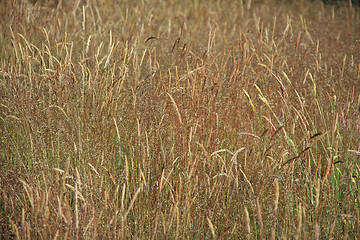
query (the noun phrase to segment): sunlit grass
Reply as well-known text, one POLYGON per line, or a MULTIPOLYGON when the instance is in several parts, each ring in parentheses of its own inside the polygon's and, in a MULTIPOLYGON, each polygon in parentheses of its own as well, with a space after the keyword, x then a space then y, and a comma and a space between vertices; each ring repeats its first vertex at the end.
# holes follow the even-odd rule
POLYGON ((125 1, 121 2, 88 0, 74 3, 46 1, 32 3, 17 1, 1 1, 0 70, 0 190, 1 238, 63 239, 68 238, 90 239, 105 238, 112 239, 145 238, 158 239, 209 238, 252 239, 359 239, 360 78, 359 8, 348 3, 337 5, 325 5, 319 1, 296 1, 292 3, 280 1, 125 1))

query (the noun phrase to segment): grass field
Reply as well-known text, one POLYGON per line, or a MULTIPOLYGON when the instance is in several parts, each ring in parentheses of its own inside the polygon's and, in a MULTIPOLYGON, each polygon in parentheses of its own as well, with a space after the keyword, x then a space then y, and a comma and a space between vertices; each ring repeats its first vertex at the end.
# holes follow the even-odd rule
POLYGON ((14 1, 0 1, 0 239, 360 239, 360 160, 360 9, 347 1, 334 5, 325 5, 320 1, 245 0, 127 1, 98 0, 76 1, 14 1))

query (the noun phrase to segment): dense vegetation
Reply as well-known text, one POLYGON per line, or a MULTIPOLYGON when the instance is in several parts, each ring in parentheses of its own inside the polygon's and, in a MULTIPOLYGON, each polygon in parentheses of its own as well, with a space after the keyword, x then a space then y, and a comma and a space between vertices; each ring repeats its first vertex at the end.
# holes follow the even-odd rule
POLYGON ((143 1, 80 0, 73 4, 68 1, 14 1, 0 1, 0 227, 0 238, 11 239, 98 239, 151 239, 216 238, 245 239, 359 239, 360 141, 360 10, 348 1, 335 5, 326 5, 321 1, 229 1, 202 0, 170 1, 153 0, 143 1))

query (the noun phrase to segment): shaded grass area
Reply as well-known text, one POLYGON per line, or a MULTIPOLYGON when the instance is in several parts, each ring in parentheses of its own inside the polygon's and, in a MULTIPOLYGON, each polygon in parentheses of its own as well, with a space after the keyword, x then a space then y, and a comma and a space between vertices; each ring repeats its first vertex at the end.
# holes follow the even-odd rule
POLYGON ((329 6, 319 1, 299 1, 284 3, 280 1, 124 1, 120 4, 113 1, 92 1, 74 3, 43 1, 35 4, 17 1, 1 1, 0 42, 1 67, 0 72, 0 190, 1 238, 83 238, 87 239, 106 238, 167 238, 298 239, 359 238, 360 81, 359 9, 348 4, 329 6))

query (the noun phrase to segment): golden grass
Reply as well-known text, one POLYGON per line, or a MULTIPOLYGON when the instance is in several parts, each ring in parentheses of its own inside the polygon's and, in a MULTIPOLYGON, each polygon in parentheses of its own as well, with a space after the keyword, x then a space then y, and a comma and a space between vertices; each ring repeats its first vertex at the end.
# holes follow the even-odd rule
POLYGON ((319 1, 179 1, 131 1, 87 0, 70 4, 66 1, 0 1, 0 159, 0 209, 1 239, 98 239, 184 239, 209 238, 220 239, 320 239, 359 238, 360 78, 359 9, 351 4, 325 5, 319 1))

